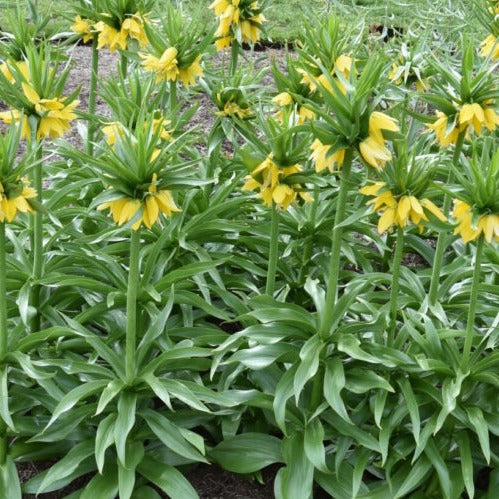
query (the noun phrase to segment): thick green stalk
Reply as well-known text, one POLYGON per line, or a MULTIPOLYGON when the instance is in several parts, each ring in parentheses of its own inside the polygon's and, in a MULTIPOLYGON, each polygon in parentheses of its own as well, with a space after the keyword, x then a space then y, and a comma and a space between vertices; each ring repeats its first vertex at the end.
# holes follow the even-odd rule
POLYGON ((137 298, 140 281, 139 264, 140 242, 140 229, 136 230, 131 230, 130 244, 129 267, 127 294, 126 315, 127 313, 126 339, 126 377, 127 383, 131 383, 134 379, 135 375, 136 340, 137 320, 137 298))
POLYGON ((387 346, 392 347, 394 342, 398 303, 398 294, 399 288, 400 272, 404 246, 404 229, 401 227, 397 227, 397 235, 395 248, 395 252, 393 257, 392 276, 392 282, 390 296, 390 320, 388 333, 387 346))
MULTIPOLYGON (((33 243, 33 269, 32 276, 34 283, 31 293, 31 303, 36 312, 31 325, 33 332, 39 330, 41 325, 40 302, 40 288, 37 282, 42 276, 43 272, 43 215, 40 210, 36 210, 34 214, 33 243)), ((43 201, 42 190, 43 186, 42 169, 42 163, 43 149, 40 143, 35 156, 36 164, 33 170, 33 181, 34 187, 37 193, 37 201, 41 206, 43 201)), ((33 136, 32 143, 36 148, 37 143, 33 136)))
POLYGON ((465 341, 463 351, 463 357, 462 361, 464 370, 468 368, 472 346, 474 331, 478 293, 480 284, 481 264, 484 240, 483 235, 480 235, 477 244, 475 258, 474 269, 471 288, 471 293, 468 308, 467 325, 465 335, 465 341))
MULTIPOLYGON (((6 241, 5 234, 5 223, 1 222, 0 225, 0 360, 3 361, 7 352, 7 313, 6 280, 6 252, 5 245, 6 241)), ((6 459, 8 443, 6 433, 6 426, 2 420, 0 423, 0 466, 4 464, 6 459)))
POLYGON ((352 148, 348 148, 346 152, 340 175, 340 185, 336 205, 336 211, 332 239, 332 244, 329 268, 329 276, 326 291, 325 305, 320 328, 320 333, 323 337, 328 336, 336 301, 339 282, 339 276, 343 227, 339 225, 344 221, 346 209, 346 203, 349 186, 349 180, 351 169, 353 153, 352 148))
POLYGON ((122 52, 121 54, 120 61, 120 73, 123 79, 125 79, 127 77, 128 69, 128 59, 125 53, 122 52))
POLYGON ((175 109, 177 105, 177 82, 175 81, 170 81, 170 107, 172 115, 173 116, 175 112, 175 109))
POLYGON ((275 282, 277 265, 278 248, 279 226, 279 214, 275 203, 272 203, 271 214, 271 227, 269 249, 269 255, 268 268, 265 293, 268 295, 273 296, 275 286, 275 282))
MULTIPOLYGON (((432 306, 436 304, 440 280, 440 275, 442 267, 444 254, 447 247, 448 238, 446 231, 441 231, 438 237, 435 252, 431 279, 429 293, 429 302, 432 306)), ((452 169, 457 168, 465 136, 465 132, 461 132, 459 136, 455 147, 452 166, 448 173, 447 184, 451 183, 454 177, 452 169)), ((451 202, 451 198, 447 193, 444 197, 443 211, 446 217, 449 215, 451 202)))
POLYGON ((6 251, 5 246, 6 242, 5 231, 5 223, 0 221, 0 361, 3 360, 7 352, 7 307, 6 284, 6 251))
POLYGON ((237 64, 240 47, 240 45, 238 41, 237 40, 233 40, 231 47, 231 54, 229 71, 230 75, 234 75, 237 69, 237 64))
POLYGON ((307 263, 311 257, 313 248, 316 217, 318 202, 319 194, 320 190, 316 187, 314 190, 313 196, 314 196, 310 212, 309 222, 308 222, 310 229, 311 233, 308 235, 303 252, 302 263, 299 274, 298 281, 300 285, 304 284, 306 270, 307 268, 307 263))
MULTIPOLYGON (((93 114, 95 112, 95 108, 97 92, 98 73, 99 63, 99 52, 97 48, 98 42, 98 37, 94 35, 92 46, 92 56, 89 101, 89 109, 88 107, 89 114, 93 114)), ((93 121, 89 121, 87 139, 86 150, 89 155, 92 155, 93 151, 93 141, 95 130, 93 121)))

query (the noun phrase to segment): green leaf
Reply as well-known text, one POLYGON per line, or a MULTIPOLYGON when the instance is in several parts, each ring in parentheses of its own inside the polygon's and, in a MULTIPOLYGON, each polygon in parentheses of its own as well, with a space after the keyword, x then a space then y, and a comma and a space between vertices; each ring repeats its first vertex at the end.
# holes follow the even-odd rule
POLYGON ((163 444, 174 452, 194 462, 207 462, 204 456, 190 443, 185 439, 177 426, 172 423, 165 417, 151 410, 146 410, 142 413, 146 422, 150 428, 163 444))
POLYGON ((450 499, 450 492, 452 488, 449 472, 445 463, 439 452, 437 447, 431 438, 426 444, 424 452, 431 462, 438 475, 441 487, 441 491, 445 499, 450 499))
POLYGON ((124 465, 126 464, 126 444, 128 436, 135 424, 135 418, 137 397, 137 393, 122 392, 119 399, 117 409, 118 409, 118 413, 114 427, 114 438, 118 457, 121 463, 124 465))
POLYGON ((110 381, 106 387, 102 392, 97 406, 96 415, 100 414, 106 407, 111 400, 121 391, 124 386, 124 382, 119 379, 115 379, 110 381))
POLYGON ((101 474, 104 467, 106 450, 114 441, 114 427, 117 417, 116 413, 111 413, 99 423, 96 433, 95 444, 95 458, 98 470, 101 474))
POLYGON ((82 399, 88 397, 101 390, 108 383, 107 380, 97 380, 95 381, 91 381, 76 387, 64 396, 54 410, 51 418, 46 428, 50 427, 58 418, 62 414, 68 411, 78 403, 82 399))
POLYGON ((277 438, 273 436, 261 433, 248 432, 224 440, 210 451, 209 454, 220 466, 229 471, 243 474, 256 472, 269 465, 283 462, 281 450, 281 441, 277 438))
POLYGON ((79 499, 115 499, 116 495, 118 492, 118 480, 116 467, 112 466, 109 466, 104 469, 102 474, 98 474, 93 477, 88 484, 86 484, 79 499))
POLYGON ((148 373, 143 376, 143 380, 148 384, 158 398, 172 411, 172 407, 170 398, 169 393, 166 387, 162 384, 160 380, 150 373, 148 373))
POLYGON ((324 346, 324 344, 318 334, 316 334, 306 341, 300 352, 300 357, 301 361, 296 372, 293 383, 295 400, 297 405, 302 390, 309 379, 310 380, 316 374, 319 366, 320 354, 324 346))
POLYGON ((323 441, 325 436, 324 429, 319 419, 315 418, 306 425, 304 433, 304 448, 306 456, 314 466, 316 468, 325 473, 331 473, 326 464, 326 455, 323 441))
POLYGON ((138 472, 142 475, 149 481, 153 483, 167 494, 172 499, 199 499, 198 495, 193 487, 177 469, 164 463, 158 461, 146 456, 138 466, 138 472))
POLYGON ((467 407, 466 410, 468 418, 476 433, 478 437, 482 451, 487 463, 490 463, 491 455, 489 436, 489 430, 488 425, 484 417, 482 410, 478 407, 467 407))
POLYGON ((341 417, 350 424, 352 423, 348 414, 341 396, 341 392, 345 385, 345 378, 342 360, 338 357, 336 357, 327 361, 326 365, 323 388, 323 392, 326 400, 332 409, 341 417))
POLYGON ((374 389, 382 389, 393 393, 395 391, 388 381, 384 378, 371 370, 356 368, 358 369, 351 369, 348 373, 346 379, 345 388, 354 393, 361 394, 374 389))
POLYGON ((136 469, 138 465, 142 460, 144 456, 144 447, 142 443, 134 442, 127 442, 126 451, 126 455, 127 461, 125 466, 118 461, 118 481, 119 499, 130 499, 134 489, 136 478, 136 469))
POLYGON ((285 371, 281 376, 277 384, 273 400, 273 405, 274 413, 278 427, 286 434, 286 406, 287 402, 294 394, 293 381, 298 367, 297 363, 285 371))
POLYGON ((431 469, 432 465, 430 461, 426 457, 422 456, 417 461, 412 467, 409 473, 401 485, 396 492, 394 496, 395 499, 406 497, 408 494, 422 484, 426 478, 428 473, 431 469))
POLYGON ((364 351, 360 347, 360 341, 352 335, 342 335, 338 342, 338 350, 343 352, 355 359, 370 363, 378 364, 382 361, 364 351))
POLYGON ((9 405, 8 382, 8 366, 2 366, 0 369, 0 415, 5 424, 13 431, 16 432, 13 421, 10 414, 9 405))
POLYGON ((0 466, 0 497, 7 499, 22 499, 21 487, 16 466, 12 457, 6 455, 6 460, 4 464, 0 466))
POLYGON ((94 451, 94 443, 90 439, 77 444, 61 459, 48 470, 41 483, 38 489, 38 495, 48 489, 50 485, 72 474, 86 458, 92 455, 94 451))
POLYGON ((459 449, 461 461, 461 469, 463 480, 468 496, 473 499, 475 493, 472 454, 469 437, 467 431, 460 431, 455 434, 459 449))
POLYGON ((401 389, 406 402, 410 417, 412 426, 412 430, 416 444, 417 446, 419 443, 419 439, 421 422, 420 419, 418 404, 413 391, 410 383, 408 379, 404 378, 397 381, 401 389))

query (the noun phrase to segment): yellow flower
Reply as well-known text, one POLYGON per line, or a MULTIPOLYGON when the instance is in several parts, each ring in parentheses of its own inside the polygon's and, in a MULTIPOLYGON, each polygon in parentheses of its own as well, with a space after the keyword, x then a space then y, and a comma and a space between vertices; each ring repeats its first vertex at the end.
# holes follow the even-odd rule
POLYGON ((482 128, 484 125, 489 131, 494 131, 497 125, 499 125, 499 115, 496 114, 493 108, 486 105, 489 101, 483 103, 485 107, 477 103, 467 104, 462 105, 458 118, 461 127, 473 126, 475 133, 480 137, 482 128))
POLYGON ((224 36, 224 37, 217 39, 215 43, 216 50, 219 51, 224 50, 229 48, 231 44, 232 38, 231 36, 224 36))
POLYGON ((315 139, 311 146, 312 151, 313 151, 309 158, 315 162, 315 171, 320 172, 327 168, 333 173, 335 164, 340 169, 344 160, 346 149, 340 149, 331 154, 328 154, 331 146, 323 144, 319 139, 315 139))
POLYGON ((22 213, 33 213, 33 209, 28 200, 37 196, 36 190, 29 186, 27 179, 22 179, 23 186, 21 192, 13 196, 9 196, 5 193, 3 185, 0 182, 0 222, 8 221, 9 223, 13 221, 18 211, 22 213))
POLYGON ((242 119, 251 115, 251 111, 250 108, 242 108, 235 102, 229 101, 224 105, 224 109, 215 113, 216 115, 221 116, 231 116, 235 115, 239 118, 242 119))
POLYGON ((88 19, 83 19, 78 14, 75 18, 74 22, 71 26, 70 29, 77 34, 83 36, 84 44, 93 39, 93 34, 90 22, 88 19))
MULTIPOLYGON (((301 83, 308 85, 311 91, 316 92, 318 85, 324 88, 329 92, 333 92, 333 88, 328 78, 325 74, 321 74, 315 77, 302 68, 298 68, 298 72, 302 74, 302 78, 301 83)), ((340 73, 347 81, 349 78, 354 65, 354 60, 349 56, 342 54, 337 58, 333 67, 330 72, 331 77, 340 73)), ((336 78, 335 81, 340 91, 344 94, 346 94, 346 88, 340 80, 336 78)), ((318 70, 318 65, 314 68, 318 70)))
MULTIPOLYGON (((63 136, 66 131, 70 129, 70 122, 78 117, 72 112, 80 102, 75 100, 69 104, 64 104, 65 98, 42 99, 34 89, 26 83, 22 83, 23 92, 29 101, 34 106, 36 114, 39 118, 37 132, 36 136, 37 140, 48 137, 53 139, 63 136)), ((21 113, 15 110, 0 113, 0 117, 4 122, 8 124, 20 121, 21 117, 21 113)), ((24 115, 22 125, 22 130, 21 134, 22 138, 31 138, 30 128, 28 118, 24 115)))
POLYGON ((179 68, 179 77, 186 88, 191 85, 194 85, 196 78, 203 75, 203 69, 199 63, 201 59, 201 54, 192 62, 192 64, 185 68, 179 68))
POLYGON ((491 243, 492 241, 499 242, 499 214, 488 214, 482 215, 476 220, 476 226, 473 222, 473 212, 471 206, 460 200, 454 200, 454 209, 452 215, 457 221, 457 225, 454 231, 454 235, 460 235, 464 243, 467 243, 476 239, 483 234, 487 242, 491 243))
POLYGON ((215 0, 209 7, 210 9, 214 9, 214 12, 216 16, 220 16, 227 8, 232 3, 228 0, 215 0))
POLYGON ((105 47, 109 48, 110 52, 113 52, 118 49, 121 50, 126 50, 127 46, 127 36, 128 34, 126 30, 118 30, 102 21, 95 24, 95 30, 99 32, 98 39, 98 49, 105 47))
POLYGON ((394 224, 402 228, 406 227, 410 221, 419 227, 420 232, 422 229, 421 221, 429 221, 425 211, 426 210, 431 213, 442 221, 446 220, 445 216, 437 206, 431 201, 425 198, 420 200, 414 196, 410 195, 404 195, 396 198, 390 190, 379 192, 387 186, 384 182, 376 182, 359 189, 361 194, 375 197, 368 203, 373 205, 373 211, 380 211, 381 215, 378 224, 378 231, 380 234, 390 229, 394 224))
POLYGON ((495 60, 495 59, 499 59, 499 39, 492 34, 488 35, 481 43, 481 55, 485 57, 490 57, 495 60))
POLYGON ((277 105, 282 107, 293 104, 293 99, 291 95, 287 92, 282 92, 272 98, 272 102, 277 105))
POLYGON ((309 193, 302 192, 302 187, 298 184, 291 185, 279 182, 280 180, 303 170, 299 164, 280 168, 273 160, 272 153, 267 158, 254 169, 251 174, 245 178, 245 183, 242 189, 243 191, 256 190, 260 191, 258 195, 263 201, 266 206, 272 206, 272 202, 278 207, 287 210, 290 205, 300 196, 306 202, 310 202, 312 198, 309 193))
MULTIPOLYGON (((315 119, 315 113, 311 110, 303 106, 296 105, 297 124, 301 124, 308 120, 312 120, 315 119)), ((294 101, 291 95, 287 92, 281 92, 272 99, 272 102, 278 106, 283 107, 289 106, 294 104, 294 101)), ((282 111, 278 111, 275 116, 277 120, 282 121, 283 117, 282 111)))
POLYGON ((158 219, 160 213, 164 213, 167 217, 171 217, 172 213, 181 211, 176 205, 170 191, 166 190, 157 191, 157 174, 154 172, 148 191, 142 200, 126 197, 102 203, 97 209, 101 211, 109 208, 114 222, 120 226, 134 219, 132 226, 132 230, 138 230, 143 222, 149 229, 158 219))
POLYGON ((399 128, 397 124, 395 119, 381 112, 375 111, 371 113, 369 120, 369 135, 373 138, 380 143, 383 143, 384 139, 382 132, 384 130, 395 132, 399 132, 399 128))
POLYGON ((101 130, 105 137, 106 143, 112 147, 116 142, 117 137, 123 135, 124 132, 121 123, 117 122, 112 122, 104 126, 103 126, 101 130))
MULTIPOLYGON (((11 84, 15 83, 16 80, 14 74, 13 76, 10 66, 12 63, 3 62, 5 63, 0 64, 0 71, 11 84)), ((26 61, 19 61, 14 63, 13 63, 17 69, 21 74, 27 81, 29 77, 29 72, 26 61)))
POLYGON ((121 31, 126 33, 129 38, 137 40, 141 48, 145 47, 148 43, 147 35, 146 35, 142 19, 140 13, 136 12, 135 14, 125 19, 121 27, 121 31))
POLYGON ((150 54, 146 55, 144 54, 140 54, 143 60, 142 65, 144 68, 152 72, 156 73, 156 82, 167 80, 176 81, 179 74, 177 55, 179 54, 175 47, 170 47, 164 51, 160 59, 150 54))
POLYGON ((452 144, 456 144, 460 133, 460 130, 458 126, 454 126, 449 131, 448 122, 448 117, 443 112, 437 111, 437 120, 433 123, 426 125, 429 129, 434 131, 437 139, 441 147, 446 147, 452 144))
POLYGON ((359 145, 360 154, 367 163, 372 166, 378 170, 382 169, 387 161, 389 161, 392 157, 392 156, 389 150, 384 144, 384 142, 379 142, 374 138, 369 136, 362 141, 359 145))

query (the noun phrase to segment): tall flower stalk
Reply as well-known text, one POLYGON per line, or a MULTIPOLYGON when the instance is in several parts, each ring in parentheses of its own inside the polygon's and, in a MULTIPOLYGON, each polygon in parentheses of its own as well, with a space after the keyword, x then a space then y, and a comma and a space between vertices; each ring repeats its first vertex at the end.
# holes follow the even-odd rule
POLYGON ((270 239, 269 244, 269 256, 267 276, 265 294, 272 296, 274 292, 275 286, 277 264, 279 229, 279 213, 275 203, 272 203, 271 214, 270 239))
POLYGON ((343 232, 343 226, 340 224, 345 220, 346 203, 349 187, 349 181, 351 170, 353 154, 353 150, 349 148, 345 151, 345 155, 340 173, 340 184, 338 196, 336 203, 336 209, 332 239, 331 253, 329 267, 329 275, 327 283, 324 311, 320 326, 320 335, 324 337, 328 337, 338 291, 341 250, 341 244, 343 232))
POLYGON ((132 383, 135 377, 136 373, 135 359, 136 355, 137 317, 137 298, 140 285, 140 227, 137 230, 131 229, 130 236, 130 246, 129 267, 126 308, 126 349, 125 366, 126 380, 128 384, 132 383))
MULTIPOLYGON (((97 89, 99 65, 99 59, 98 40, 95 36, 92 41, 92 53, 91 68, 88 111, 90 115, 94 115, 95 111, 97 93, 97 89)), ((86 149, 87 153, 91 155, 93 152, 93 143, 95 131, 95 125, 91 120, 88 125, 88 129, 86 149)))
POLYGON ((397 318, 399 285, 401 265, 403 256, 405 233, 403 227, 398 227, 395 246, 395 251, 393 256, 392 275, 392 280, 390 293, 389 316, 389 322, 387 344, 389 347, 393 346, 395 339, 395 334, 397 318))

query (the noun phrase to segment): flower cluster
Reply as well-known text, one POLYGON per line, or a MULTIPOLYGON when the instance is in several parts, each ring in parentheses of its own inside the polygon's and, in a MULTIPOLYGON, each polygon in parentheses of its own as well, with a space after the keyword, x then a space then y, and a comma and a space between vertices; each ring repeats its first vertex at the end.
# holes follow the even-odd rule
POLYGON ((273 202, 278 207, 287 210, 291 203, 296 201, 298 196, 306 202, 310 202, 312 199, 311 195, 305 192, 300 184, 290 184, 282 182, 287 177, 302 171, 302 167, 298 164, 281 167, 277 165, 273 159, 273 155, 271 154, 253 170, 250 175, 245 178, 245 183, 242 189, 246 191, 251 190, 259 190, 258 196, 261 198, 266 206, 272 206, 273 202))
MULTIPOLYGON (((126 128, 119 121, 115 121, 106 124, 101 130, 105 138, 107 144, 111 146, 115 145, 117 139, 123 136, 126 132, 126 128)), ((157 133, 159 129, 159 139, 169 142, 172 140, 171 130, 169 128, 171 121, 166 119, 162 116, 153 119, 152 124, 152 130, 153 134, 157 133)), ((144 129, 148 126, 144 123, 144 129)))
POLYGON ((179 64, 178 55, 178 50, 174 47, 168 47, 159 58, 151 54, 140 54, 142 60, 142 66, 147 70, 156 74, 156 82, 167 81, 174 81, 181 80, 185 88, 195 84, 196 78, 203 75, 203 70, 200 64, 201 58, 200 54, 191 62, 186 65, 179 64))
POLYGON ((429 220, 425 211, 429 212, 444 222, 446 218, 439 208, 431 201, 427 198, 419 199, 412 195, 405 194, 400 196, 395 196, 391 190, 386 189, 386 182, 375 182, 372 184, 361 188, 359 192, 364 195, 375 197, 368 203, 373 205, 373 211, 381 213, 378 224, 378 231, 380 234, 391 229, 395 225, 403 228, 407 226, 409 221, 418 226, 419 230, 422 231, 422 222, 429 220))
POLYGON ((146 193, 139 199, 126 196, 102 203, 97 209, 101 211, 109 208, 114 222, 120 226, 132 220, 132 230, 138 230, 143 223, 150 229, 158 219, 161 212, 170 218, 172 213, 181 211, 176 205, 171 192, 168 190, 157 190, 157 174, 154 173, 150 184, 146 193))
POLYGON ((283 114, 282 109, 288 109, 292 108, 295 113, 296 117, 296 123, 301 124, 308 120, 313 120, 316 116, 314 112, 306 107, 295 102, 291 94, 287 92, 281 92, 272 99, 273 103, 281 108, 276 114, 276 117, 280 122, 283 118, 283 114))
POLYGON ((28 200, 37 196, 36 190, 29 186, 29 182, 26 178, 22 178, 16 185, 9 185, 7 190, 0 181, 0 222, 4 223, 6 219, 9 223, 13 221, 17 214, 17 212, 26 213, 33 213, 33 209, 28 200))
POLYGON ((127 50, 129 40, 136 40, 140 47, 145 47, 148 42, 144 27, 144 20, 140 13, 136 13, 128 16, 121 22, 117 24, 115 18, 109 15, 109 20, 95 22, 89 19, 85 19, 80 16, 76 16, 73 24, 71 27, 72 31, 82 36, 85 43, 93 39, 93 38, 98 33, 98 49, 106 47, 112 52, 116 50, 127 50))
POLYGON ((339 170, 344 160, 346 149, 340 149, 334 152, 331 152, 331 146, 323 144, 319 139, 315 139, 311 146, 312 152, 310 158, 314 163, 316 172, 320 172, 327 168, 333 173, 335 165, 337 166, 339 170))
POLYGON ((448 115, 440 111, 436 112, 437 120, 433 123, 428 125, 429 129, 434 131, 437 139, 439 143, 442 147, 446 147, 457 142, 458 138, 461 133, 468 133, 471 127, 479 137, 484 127, 490 131, 494 131, 499 124, 499 116, 494 110, 492 106, 492 100, 488 99, 480 103, 466 103, 459 107, 454 116, 448 115))
POLYGON ((382 168, 392 157, 390 151, 385 144, 385 139, 383 135, 383 131, 399 132, 399 128, 395 119, 381 112, 375 111, 370 114, 369 120, 368 135, 359 145, 359 150, 362 157, 368 164, 378 170, 382 168))
POLYGON ((492 241, 499 242, 499 213, 489 213, 476 216, 473 211, 472 207, 466 202, 459 200, 455 200, 452 214, 453 218, 457 221, 457 225, 454 231, 454 235, 459 235, 465 243, 475 240, 483 234, 487 242, 491 243, 492 241))
POLYGON ((36 139, 49 138, 54 139, 63 136, 65 132, 70 129, 70 122, 76 118, 76 114, 73 111, 80 102, 76 100, 66 104, 66 98, 41 98, 37 92, 27 83, 23 81, 22 88, 24 95, 31 105, 29 109, 4 111, 0 113, 0 118, 7 124, 9 124, 21 121, 22 133, 21 137, 31 139, 31 131, 28 116, 36 116, 38 119, 38 124, 36 132, 36 139))
POLYGON ((246 43, 254 43, 259 40, 259 29, 265 18, 259 6, 258 1, 250 0, 214 0, 210 7, 219 19, 219 25, 215 35, 217 38, 216 43, 216 47, 218 51, 228 48, 234 40, 241 40, 246 43))
MULTIPOLYGON (((330 76, 333 77, 338 88, 344 95, 346 92, 346 88, 340 79, 349 80, 351 72, 354 70, 354 60, 349 56, 342 54, 334 60, 334 64, 330 71, 330 76), (338 78, 339 74, 342 77, 338 78)), ((325 88, 328 92, 332 92, 333 88, 329 80, 328 76, 322 73, 321 72, 318 66, 314 67, 307 67, 307 69, 300 68, 299 70, 302 74, 302 83, 307 84, 312 92, 317 90, 318 86, 325 88)))

